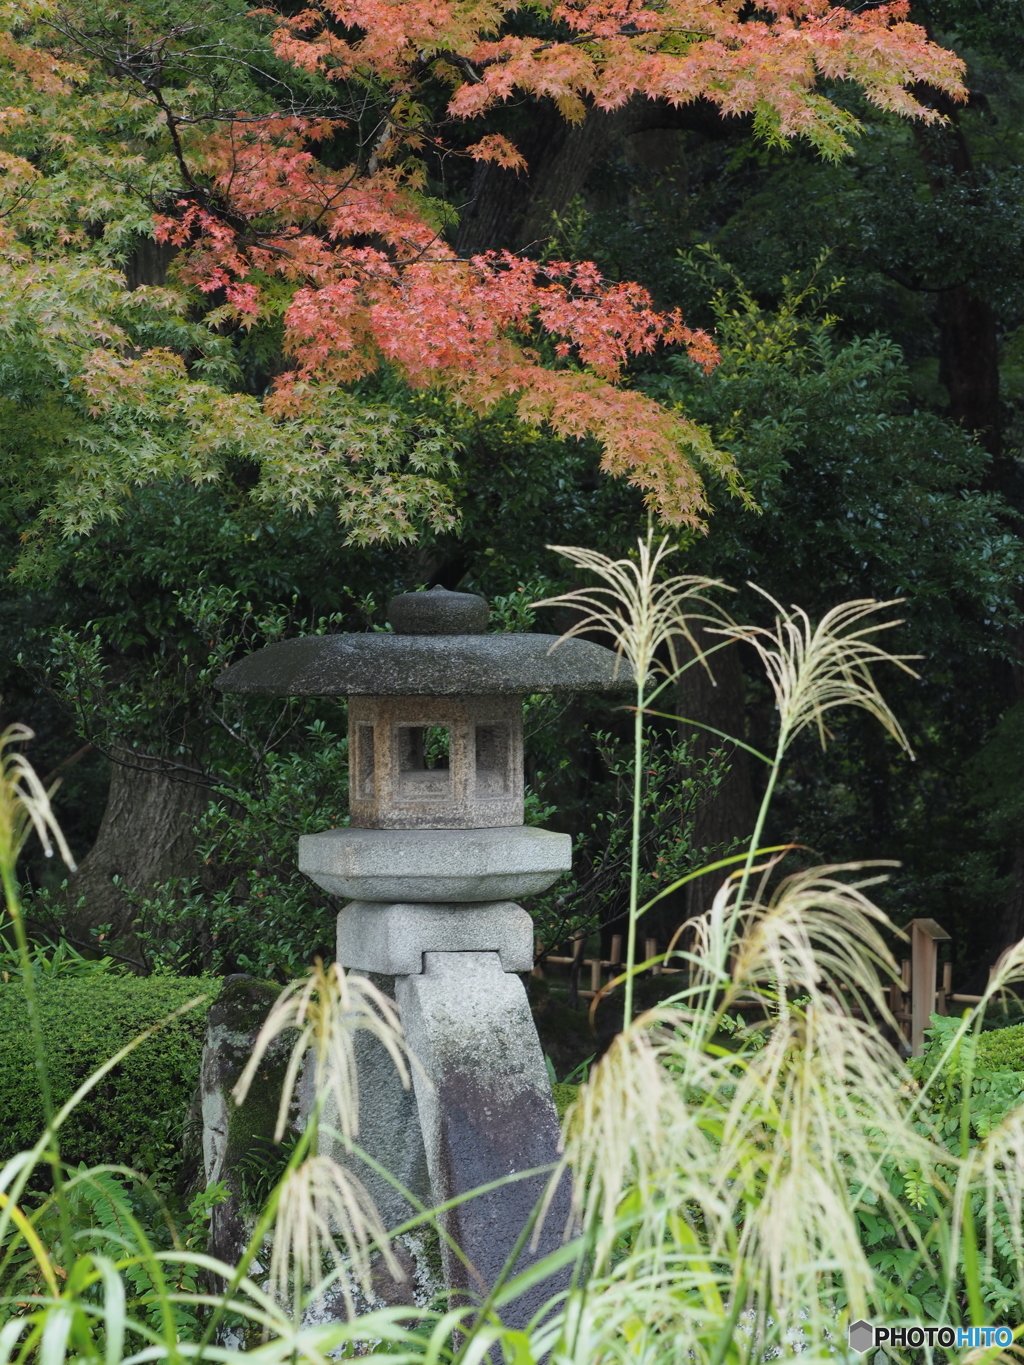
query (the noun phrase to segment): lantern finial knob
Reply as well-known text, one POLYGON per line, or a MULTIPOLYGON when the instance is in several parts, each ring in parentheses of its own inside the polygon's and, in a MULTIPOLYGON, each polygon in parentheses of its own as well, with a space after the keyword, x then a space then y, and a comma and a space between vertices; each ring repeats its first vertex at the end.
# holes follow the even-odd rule
POLYGON ((485 632, 489 617, 489 608, 485 598, 475 594, 450 591, 438 585, 425 592, 412 592, 401 594, 391 599, 388 608, 387 618, 394 632, 401 635, 477 635, 485 632))

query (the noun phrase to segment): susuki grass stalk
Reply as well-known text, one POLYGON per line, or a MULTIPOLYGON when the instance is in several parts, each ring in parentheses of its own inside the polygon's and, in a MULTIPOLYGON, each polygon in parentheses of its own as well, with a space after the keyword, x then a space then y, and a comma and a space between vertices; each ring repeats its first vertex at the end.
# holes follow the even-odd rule
POLYGON ((838 1329, 834 1298, 840 1287, 854 1315, 868 1315, 878 1304, 875 1274, 861 1242, 856 1209, 866 1197, 913 1236, 884 1167, 886 1152, 933 1170, 936 1153, 928 1138, 917 1133, 902 1096, 908 1077, 872 1022, 856 1019, 842 1001, 859 997, 878 1017, 887 1017, 879 969, 892 965, 881 932, 886 922, 860 889, 836 876, 853 868, 798 873, 784 881, 768 904, 736 906, 737 883, 722 885, 710 914, 697 922, 690 987, 622 1033, 593 1073, 568 1123, 566 1158, 576 1173, 577 1208, 599 1240, 593 1287, 594 1331, 604 1340, 618 1309, 664 1334, 664 1347, 647 1337, 652 1360, 715 1359, 729 1324, 742 1320, 755 1356, 794 1333, 822 1346, 838 1329), (725 1051, 715 1042, 724 1004, 733 1011, 745 1001, 769 1003, 796 995, 806 1003, 768 1012, 757 1032, 762 1044, 725 1051))
POLYGON ((33 1046, 35 1073, 42 1101, 48 1139, 44 1155, 50 1168, 62 1229, 64 1273, 68 1272, 73 1255, 70 1214, 64 1194, 59 1148, 54 1123, 55 1113, 32 963, 16 874, 17 859, 30 833, 35 830, 47 856, 52 856, 55 844, 67 865, 74 871, 75 863, 49 803, 57 784, 47 790, 24 755, 15 746, 33 739, 33 732, 23 725, 13 724, 0 731, 0 871, 6 908, 13 929, 21 966, 22 985, 33 1046))
MULTIPOLYGON (((885 1296, 861 1242, 856 1210, 868 1200, 925 1256, 917 1228, 890 1189, 887 1162, 912 1163, 937 1190, 943 1188, 937 1145, 917 1127, 909 1076, 872 1021, 889 1017, 881 982, 896 970, 880 932, 888 923, 863 892, 877 877, 850 884, 857 867, 814 869, 785 878, 766 903, 752 894, 752 879, 781 766, 795 737, 812 725, 825 745, 827 712, 843 705, 868 710, 909 753, 907 739, 875 683, 872 668, 890 662, 910 673, 906 656, 886 652, 874 636, 898 623, 876 618, 889 603, 844 603, 813 624, 804 612, 769 600, 776 614, 773 628, 738 624, 707 602, 712 583, 667 579, 662 566, 668 551, 646 540, 634 561, 611 561, 582 550, 561 551, 603 581, 550 600, 584 609, 571 633, 604 629, 636 672, 638 706, 634 729, 634 848, 642 815, 643 717, 654 713, 653 702, 689 666, 706 666, 713 649, 744 640, 758 652, 775 695, 780 726, 773 754, 756 754, 768 767, 765 792, 747 851, 715 866, 740 865, 721 887, 708 914, 691 922, 690 984, 663 1005, 632 1023, 634 958, 627 962, 625 1028, 590 1076, 567 1123, 566 1161, 576 1173, 577 1211, 596 1246, 583 1360, 596 1358, 626 1331, 634 1356, 666 1361, 689 1357, 713 1365, 745 1335, 753 1356, 803 1340, 824 1353, 838 1330, 834 1296, 841 1290, 853 1314, 869 1314, 885 1296), (745 1002, 761 1007, 764 1023, 736 1033, 737 1047, 722 1049, 719 1030, 745 1002), (703 651, 692 638, 696 625, 722 642, 703 651), (672 639, 686 638, 694 656, 681 666, 672 639), (650 647, 652 618, 663 625, 659 659, 650 647)), ((631 868, 630 927, 668 891, 638 905, 639 865, 631 868)), ((672 884, 674 889, 706 870, 699 868, 672 884)))
POLYGON ((626 975, 624 990, 623 1023, 626 1027, 632 1019, 638 919, 640 874, 639 861, 641 840, 644 740, 644 684, 642 678, 638 678, 634 730, 633 784, 627 948, 626 975))
POLYGON ((638 542, 636 557, 616 560, 581 547, 550 547, 602 581, 598 586, 582 588, 532 604, 538 606, 567 605, 580 611, 579 619, 561 638, 568 638, 596 630, 610 636, 625 668, 631 672, 636 688, 633 742, 633 777, 627 953, 624 988, 624 1028, 632 1021, 639 907, 641 833, 643 806, 644 721, 646 708, 686 667, 705 658, 693 632, 698 622, 723 619, 708 592, 723 587, 719 581, 696 575, 667 575, 666 562, 674 549, 665 538, 655 545, 653 531, 638 542), (679 641, 686 640, 694 655, 686 664, 679 657, 679 641))
POLYGON ((890 653, 870 637, 903 624, 900 620, 869 621, 875 614, 897 604, 898 599, 882 602, 864 598, 843 603, 827 612, 815 626, 800 607, 785 608, 763 589, 749 584, 776 609, 773 628, 734 623, 711 628, 711 633, 750 644, 757 651, 774 694, 779 726, 776 747, 741 878, 738 901, 746 896, 753 866, 785 754, 796 737, 806 728, 816 729, 823 750, 830 735, 824 720, 827 713, 839 707, 856 707, 872 714, 910 757, 914 756, 904 731, 879 690, 871 670, 878 663, 893 664, 912 677, 918 676, 907 664, 913 656, 890 653))
POLYGON ((639 904, 645 714, 656 714, 682 722, 685 718, 652 711, 651 703, 688 668, 699 664, 711 670, 708 659, 722 644, 708 648, 697 643, 695 632, 724 637, 721 644, 744 640, 758 652, 775 695, 780 727, 773 757, 767 758, 741 740, 733 741, 768 763, 768 777, 740 876, 737 905, 743 905, 785 755, 796 736, 809 726, 817 729, 823 748, 829 734, 823 717, 837 706, 855 706, 872 713, 907 752, 911 752, 905 734, 875 683, 871 666, 890 662, 915 677, 904 656, 887 652, 870 637, 901 623, 867 619, 895 603, 861 599, 832 608, 816 626, 801 608, 786 608, 752 584, 777 611, 773 629, 734 622, 707 594, 725 586, 721 582, 690 575, 667 576, 665 563, 674 550, 664 538, 656 547, 650 530, 634 558, 617 560, 577 547, 550 547, 603 581, 598 587, 577 589, 533 605, 566 605, 580 609, 580 618, 562 638, 598 629, 610 635, 618 652, 632 669, 637 689, 633 741, 633 791, 627 952, 624 988, 624 1027, 632 1020, 638 919, 647 907, 639 904), (688 642, 693 656, 682 662, 677 651, 680 639, 688 642))
MULTIPOLYGON (((971 1194, 968 1190, 963 1200, 960 1227, 963 1245, 964 1277, 971 1326, 982 1326, 986 1321, 982 1291, 977 1234, 974 1219, 971 1194)), ((966 1032, 960 1041, 957 1056, 960 1065, 961 1083, 961 1094, 959 1110, 959 1137, 961 1161, 966 1164, 970 1156, 971 1099, 973 1088, 976 1045, 979 1028, 983 1017, 979 1012, 975 1028, 966 1032)))

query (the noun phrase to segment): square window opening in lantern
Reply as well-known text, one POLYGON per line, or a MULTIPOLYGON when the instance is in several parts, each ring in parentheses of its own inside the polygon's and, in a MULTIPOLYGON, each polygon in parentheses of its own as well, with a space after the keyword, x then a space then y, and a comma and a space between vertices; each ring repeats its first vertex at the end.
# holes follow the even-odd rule
POLYGON ((447 796, 450 790, 450 730, 444 726, 404 726, 398 726, 399 778, 399 794, 406 796, 447 796))

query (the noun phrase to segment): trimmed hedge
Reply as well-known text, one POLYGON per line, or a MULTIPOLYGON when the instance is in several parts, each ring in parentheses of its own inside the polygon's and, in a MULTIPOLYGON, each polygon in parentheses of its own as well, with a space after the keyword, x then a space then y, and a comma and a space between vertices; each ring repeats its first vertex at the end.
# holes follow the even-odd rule
MULTIPOLYGON (((133 1038, 194 997, 207 994, 207 1001, 161 1028, 116 1066, 63 1123, 59 1134, 63 1160, 71 1164, 125 1164, 152 1175, 171 1175, 181 1164, 183 1123, 197 1084, 208 1010, 221 982, 213 978, 112 976, 98 973, 84 978, 62 978, 37 984, 49 1075, 56 1107, 60 1107, 89 1075, 133 1038)), ((0 985, 0 1156, 3 1160, 36 1143, 45 1123, 22 986, 14 980, 0 985)))
POLYGON ((1024 1071, 1024 1023, 982 1033, 978 1039, 975 1069, 990 1071, 1024 1071))

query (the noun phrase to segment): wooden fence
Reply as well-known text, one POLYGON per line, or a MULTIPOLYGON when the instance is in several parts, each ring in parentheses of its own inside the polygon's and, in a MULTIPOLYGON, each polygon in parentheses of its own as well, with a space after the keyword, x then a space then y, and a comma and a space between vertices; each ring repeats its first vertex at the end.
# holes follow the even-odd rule
MULTIPOLYGON (((952 989, 952 963, 939 963, 939 945, 951 941, 950 936, 932 918, 915 918, 906 927, 910 940, 910 957, 902 959, 900 979, 890 984, 889 1005, 914 1056, 923 1051, 924 1033, 932 1013, 947 1015, 950 1004, 977 1004, 982 996, 954 993, 952 989)), ((551 968, 569 969, 570 979, 577 982, 576 996, 589 1001, 610 981, 623 970, 624 936, 612 936, 609 959, 585 957, 586 937, 581 933, 573 937, 571 955, 542 954, 542 945, 537 944, 538 960, 532 974, 543 979, 551 968)), ((643 962, 657 957, 661 951, 657 939, 648 937, 638 958, 643 962)), ((650 968, 651 975, 680 975, 687 969, 668 967, 659 963, 650 968)))
MULTIPOLYGON (((608 959, 584 957, 586 936, 578 932, 572 941, 573 953, 568 956, 542 952, 542 945, 538 942, 536 950, 538 958, 532 974, 542 979, 546 977, 548 966, 567 967, 577 980, 589 980, 589 987, 578 986, 576 993, 580 999, 592 1000, 608 982, 624 970, 624 935, 613 935, 611 942, 611 955, 608 959)), ((645 938, 642 956, 638 950, 638 960, 642 962, 658 956, 661 950, 656 938, 645 938)), ((651 975, 679 975, 686 969, 669 967, 659 963, 650 968, 651 975)))
POLYGON ((931 1014, 948 1015, 950 1003, 975 1004, 980 1003, 981 996, 952 992, 952 963, 942 963, 941 980, 939 976, 939 944, 951 941, 951 937, 934 919, 917 917, 906 926, 910 939, 911 957, 902 959, 900 980, 890 985, 890 1010, 901 1024, 904 1036, 910 1042, 912 1055, 920 1055, 924 1045, 924 1032, 928 1027, 931 1014))

